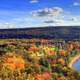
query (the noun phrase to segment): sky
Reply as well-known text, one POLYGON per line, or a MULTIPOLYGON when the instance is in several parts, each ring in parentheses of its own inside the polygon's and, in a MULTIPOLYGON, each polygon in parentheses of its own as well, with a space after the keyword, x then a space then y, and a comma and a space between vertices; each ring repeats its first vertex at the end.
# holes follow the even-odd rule
POLYGON ((0 0, 0 28, 18 28, 33 27, 37 27, 52 26, 80 26, 80 0, 0 0))

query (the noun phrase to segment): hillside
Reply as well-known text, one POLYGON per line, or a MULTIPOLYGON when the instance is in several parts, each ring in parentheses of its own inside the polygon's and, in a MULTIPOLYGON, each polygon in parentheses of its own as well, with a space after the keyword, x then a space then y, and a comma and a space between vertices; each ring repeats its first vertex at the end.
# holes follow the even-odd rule
POLYGON ((45 27, 39 28, 41 27, 37 28, 24 28, 10 29, 0 29, 0 38, 50 38, 63 39, 69 39, 70 40, 75 39, 79 39, 80 37, 80 28, 75 26, 76 27, 70 27, 72 26, 68 27, 63 27, 59 26, 61 27, 45 27))

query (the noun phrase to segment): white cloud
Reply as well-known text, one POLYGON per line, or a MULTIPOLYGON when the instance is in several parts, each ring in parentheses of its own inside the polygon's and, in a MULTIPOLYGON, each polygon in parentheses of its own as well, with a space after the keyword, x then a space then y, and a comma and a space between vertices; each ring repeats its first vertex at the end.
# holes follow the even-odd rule
POLYGON ((12 23, 4 22, 3 24, 1 21, 0 25, 0 29, 4 29, 7 28, 5 29, 12 28, 16 28, 17 27, 16 24, 12 23))
POLYGON ((57 26, 76 26, 80 25, 80 17, 75 15, 70 14, 72 13, 66 14, 68 13, 61 8, 59 7, 54 7, 52 8, 45 8, 33 11, 32 13, 33 17, 32 16, 33 20, 35 20, 39 22, 41 21, 43 23, 39 23, 37 24, 42 24, 43 27, 45 25, 50 26, 50 25, 57 26), (34 19, 35 18, 37 19, 34 19))
POLYGON ((68 13, 61 8, 59 7, 54 7, 52 8, 46 8, 33 11, 34 12, 30 15, 28 15, 20 17, 16 17, 11 20, 12 21, 6 22, 2 21, 2 23, 0 20, 0 26, 1 30, 3 28, 18 28, 33 27, 37 27, 52 26, 80 26, 80 16, 72 15, 71 13, 67 14, 68 13))
POLYGON ((30 3, 38 3, 40 1, 36 0, 31 0, 30 3))
POLYGON ((60 15, 63 11, 63 9, 59 7, 54 7, 52 8, 45 8, 33 11, 32 10, 32 15, 35 16, 41 17, 50 16, 56 16, 60 15))
POLYGON ((74 1, 73 6, 80 6, 80 2, 75 2, 74 1))
MULTIPOLYGON (((67 12, 63 12, 60 16, 59 13, 57 16, 51 15, 53 16, 48 15, 50 16, 44 15, 46 17, 40 16, 37 15, 37 17, 35 16, 29 16, 18 18, 14 18, 12 22, 14 22, 17 26, 18 27, 22 28, 25 27, 38 27, 51 26, 80 26, 80 16, 78 16, 70 14, 64 14, 67 12)), ((45 12, 48 12, 46 8, 45 12)))
MULTIPOLYGON (((22 21, 19 22, 20 24, 18 25, 19 27, 23 27, 24 26, 24 27, 44 27, 44 26, 80 26, 80 16, 72 16, 72 15, 68 16, 65 15, 67 17, 67 19, 65 17, 63 18, 63 16, 60 15, 61 16, 55 17, 53 16, 53 17, 26 17, 22 19, 22 21), (47 22, 46 21, 47 21, 47 22), (22 24, 21 24, 22 23, 22 24), (19 25, 20 25, 20 26, 19 25)), ((17 19, 19 21, 19 20, 17 19)), ((17 22, 17 21, 16 22, 17 22)))
POLYGON ((69 18, 67 15, 68 18, 66 19, 64 18, 60 20, 58 25, 65 26, 80 26, 80 18, 76 16, 71 16, 70 14, 69 18), (61 21, 61 22, 60 23, 60 21, 61 21))

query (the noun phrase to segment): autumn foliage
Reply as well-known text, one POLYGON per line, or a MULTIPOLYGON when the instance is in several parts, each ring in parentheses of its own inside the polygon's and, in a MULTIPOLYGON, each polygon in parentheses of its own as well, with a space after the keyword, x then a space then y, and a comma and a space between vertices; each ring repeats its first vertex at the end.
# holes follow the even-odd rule
POLYGON ((5 55, 4 60, 4 64, 3 65, 11 69, 12 70, 20 69, 24 69, 25 67, 25 62, 23 58, 22 57, 22 56, 15 54, 10 53, 13 55, 5 55))
POLYGON ((80 73, 79 73, 73 69, 72 70, 69 66, 70 60, 72 60, 73 56, 74 58, 75 56, 80 54, 80 50, 76 48, 78 47, 75 47, 80 45, 80 41, 79 44, 77 41, 77 44, 74 42, 76 41, 72 42, 71 41, 69 42, 61 43, 61 40, 58 44, 59 39, 58 41, 54 41, 53 39, 48 42, 48 40, 46 39, 38 40, 37 42, 37 39, 19 39, 15 40, 17 39, 9 40, 10 39, 6 40, 2 40, 0 44, 1 44, 0 47, 0 79, 3 80, 80 80, 80 73), (72 44, 75 43, 76 45, 75 45, 72 44), (52 43, 49 42, 53 41, 52 42, 52 43), (3 42, 5 43, 2 43, 3 42))

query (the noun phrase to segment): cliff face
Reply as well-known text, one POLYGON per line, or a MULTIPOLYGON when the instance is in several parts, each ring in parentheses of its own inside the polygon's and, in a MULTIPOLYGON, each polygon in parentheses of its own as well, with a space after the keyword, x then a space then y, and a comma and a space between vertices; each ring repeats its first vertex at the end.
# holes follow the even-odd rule
POLYGON ((18 29, 20 28, 16 29, 0 29, 0 38, 50 38, 48 39, 52 38, 61 39, 69 40, 76 39, 80 39, 80 28, 75 26, 76 27, 70 27, 72 26, 68 27, 64 27, 66 26, 62 27, 61 26, 59 27, 47 27, 39 28, 41 27, 37 28, 26 28, 18 29))

